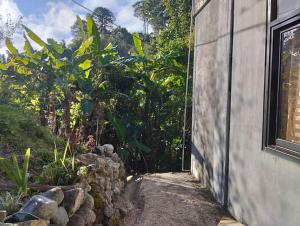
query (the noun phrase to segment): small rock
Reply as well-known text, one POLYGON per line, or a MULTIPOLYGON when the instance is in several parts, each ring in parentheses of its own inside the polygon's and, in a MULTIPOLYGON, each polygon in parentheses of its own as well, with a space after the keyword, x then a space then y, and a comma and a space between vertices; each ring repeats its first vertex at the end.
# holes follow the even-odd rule
POLYGON ((57 202, 57 203, 59 206, 62 202, 64 198, 64 194, 61 188, 60 187, 56 187, 52 189, 47 191, 47 192, 40 194, 43 195, 45 197, 46 197, 57 202))
POLYGON ((70 219, 68 225, 69 226, 85 226, 85 222, 84 220, 80 215, 74 214, 70 219))
POLYGON ((93 225, 93 224, 96 220, 96 216, 94 212, 91 209, 87 208, 80 208, 76 213, 76 215, 80 215, 84 220, 86 225, 93 225))
POLYGON ((62 204, 63 208, 64 206, 67 212, 68 212, 68 216, 70 216, 70 217, 79 209, 82 204, 84 200, 84 192, 82 188, 76 188, 64 192, 64 200, 62 204))
POLYGON ((2 221, 3 223, 6 217, 7 213, 5 210, 0 210, 0 224, 2 221))
POLYGON ((91 187, 87 181, 86 180, 82 181, 79 185, 78 183, 78 186, 83 189, 85 193, 86 193, 91 191, 91 187))
POLYGON ((96 149, 93 150, 93 154, 94 153, 98 155, 100 155, 100 156, 105 154, 104 149, 102 146, 98 146, 94 148, 96 149))
POLYGON ((94 199, 91 195, 87 193, 85 196, 85 198, 82 206, 85 208, 93 209, 94 207, 94 199))
POLYGON ((59 207, 59 208, 56 215, 51 219, 51 223, 52 223, 58 226, 66 226, 68 224, 69 220, 69 218, 67 212, 64 207, 59 207))
POLYGON ((114 211, 112 206, 110 205, 109 205, 105 207, 104 211, 104 215, 109 218, 112 216, 114 211))
POLYGON ((39 195, 35 195, 23 206, 19 212, 20 213, 30 214, 44 220, 49 220, 56 215, 58 208, 58 203, 46 197, 39 195))
POLYGON ((120 162, 120 159, 117 153, 113 153, 111 157, 111 159, 115 162, 120 162))
POLYGON ((105 144, 102 146, 106 155, 106 156, 111 157, 114 151, 114 149, 113 145, 109 144, 105 144))

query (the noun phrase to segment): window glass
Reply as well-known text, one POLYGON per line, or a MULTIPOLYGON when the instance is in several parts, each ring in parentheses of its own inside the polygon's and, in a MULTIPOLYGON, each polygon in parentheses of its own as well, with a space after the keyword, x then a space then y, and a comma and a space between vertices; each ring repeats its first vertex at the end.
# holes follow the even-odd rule
POLYGON ((279 104, 279 119, 278 117, 279 125, 279 138, 293 142, 300 143, 300 27, 297 27, 284 32, 283 32, 281 36, 281 57, 280 83, 279 104))
POLYGON ((294 10, 300 7, 300 0, 277 0, 278 2, 278 11, 279 17, 282 16, 283 16, 289 12, 294 10))

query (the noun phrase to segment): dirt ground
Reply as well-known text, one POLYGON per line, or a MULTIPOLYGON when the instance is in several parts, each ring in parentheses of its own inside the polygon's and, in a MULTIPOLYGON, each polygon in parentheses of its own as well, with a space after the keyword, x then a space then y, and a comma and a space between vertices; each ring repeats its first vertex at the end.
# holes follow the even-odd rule
POLYGON ((145 175, 141 178, 134 179, 134 183, 129 184, 127 191, 128 198, 132 199, 134 204, 133 208, 126 217, 124 222, 124 226, 217 226, 224 213, 219 205, 215 203, 209 192, 206 189, 199 187, 199 183, 197 183, 189 173, 164 173, 162 174, 157 174, 145 175))

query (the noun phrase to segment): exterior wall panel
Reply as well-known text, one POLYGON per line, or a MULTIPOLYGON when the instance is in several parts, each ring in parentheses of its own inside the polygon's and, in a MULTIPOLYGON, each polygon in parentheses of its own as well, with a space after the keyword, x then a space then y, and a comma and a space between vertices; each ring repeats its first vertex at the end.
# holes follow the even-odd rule
POLYGON ((227 97, 228 75, 229 49, 229 32, 230 18, 229 1, 225 0, 211 0, 196 18, 196 27, 195 60, 193 89, 195 94, 193 99, 194 103, 193 108, 193 133, 192 168, 192 173, 206 185, 211 188, 214 195, 219 202, 223 202, 224 197, 223 186, 224 188, 225 170, 226 115, 227 97))
POLYGON ((233 60, 231 111, 230 158, 229 169, 229 200, 230 212, 237 218, 248 225, 255 226, 291 226, 299 224, 300 198, 299 194, 300 190, 300 164, 283 156, 268 152, 262 150, 263 112, 265 66, 266 36, 266 1, 260 0, 235 0, 235 6, 233 60))
MULTIPOLYGON (((230 121, 229 172, 229 211, 237 219, 249 226, 292 226, 299 225, 300 219, 300 161, 280 154, 262 150, 263 125, 264 85, 266 61, 265 57, 266 45, 266 36, 267 0, 235 0, 234 19, 232 79, 231 83, 232 87, 230 121)), ((228 79, 229 73, 228 69, 230 45, 230 18, 231 12, 229 0, 211 0, 200 12, 196 18, 196 35, 193 98, 192 173, 210 188, 217 200, 222 204, 223 198, 226 133, 226 111, 228 79)))

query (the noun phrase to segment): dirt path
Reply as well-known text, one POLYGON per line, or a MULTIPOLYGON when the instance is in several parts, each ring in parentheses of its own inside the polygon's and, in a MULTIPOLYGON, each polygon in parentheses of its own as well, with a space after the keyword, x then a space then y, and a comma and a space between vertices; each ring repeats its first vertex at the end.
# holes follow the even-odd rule
POLYGON ((130 187, 131 194, 129 194, 134 201, 134 207, 130 212, 125 219, 124 226, 216 226, 219 222, 223 214, 224 214, 219 205, 214 202, 208 191, 200 187, 199 188, 199 183, 194 182, 192 177, 187 173, 165 173, 163 174, 154 174, 143 176, 143 178, 136 180, 135 185, 131 184, 130 186, 135 186, 135 188, 130 187))

